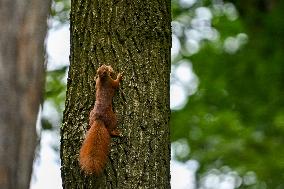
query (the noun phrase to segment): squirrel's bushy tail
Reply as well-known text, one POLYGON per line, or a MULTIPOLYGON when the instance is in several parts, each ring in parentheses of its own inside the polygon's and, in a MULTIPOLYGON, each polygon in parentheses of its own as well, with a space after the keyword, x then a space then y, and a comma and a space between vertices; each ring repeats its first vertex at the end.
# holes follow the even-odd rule
POLYGON ((110 135, 105 125, 102 121, 98 120, 95 120, 91 126, 91 127, 88 132, 80 150, 79 161, 81 167, 86 173, 90 174, 95 173, 93 174, 99 175, 103 170, 107 160, 108 152, 109 154, 110 142, 110 135))

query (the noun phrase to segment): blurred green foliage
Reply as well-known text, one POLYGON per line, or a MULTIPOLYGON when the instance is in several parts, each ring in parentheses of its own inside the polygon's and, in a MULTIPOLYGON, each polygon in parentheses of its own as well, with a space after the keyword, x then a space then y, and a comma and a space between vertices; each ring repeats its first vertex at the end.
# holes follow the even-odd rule
MULTIPOLYGON (((188 19, 192 21, 196 10, 201 6, 207 7, 213 15, 210 26, 218 31, 219 35, 218 40, 208 40, 198 41, 201 47, 198 53, 191 54, 184 48, 187 38, 180 34, 181 49, 179 55, 173 60, 173 64, 185 59, 191 61, 193 69, 199 80, 198 91, 190 97, 184 108, 172 111, 171 124, 171 138, 173 142, 181 139, 186 139, 190 148, 190 154, 186 157, 175 157, 182 161, 194 159, 200 163, 200 167, 197 173, 199 179, 207 172, 213 169, 222 169, 222 167, 228 166, 244 178, 237 188, 263 188, 280 189, 284 188, 284 134, 284 40, 284 1, 251 0, 253 1, 237 0, 231 2, 214 1, 210 2, 200 1, 187 8, 181 7, 180 1, 172 1, 173 20, 184 24, 183 18, 186 14, 188 19), (230 9, 236 8, 238 17, 233 18, 225 14, 226 5, 230 9), (255 182, 245 182, 245 175, 252 172, 256 174, 255 182), (243 37, 244 43, 235 49, 237 36, 243 37), (218 7, 224 11, 218 13, 218 7)), ((190 21, 189 25, 183 28, 184 33, 194 27, 190 21)))
POLYGON ((63 122, 62 121, 62 113, 64 110, 65 101, 66 93, 66 76, 68 67, 66 66, 62 66, 62 67, 55 70, 51 70, 46 72, 46 79, 44 96, 44 100, 43 113, 41 119, 42 128, 45 129, 53 129, 57 130, 59 129, 58 125, 63 122))
POLYGON ((66 82, 65 80, 66 72, 68 68, 67 66, 64 66, 60 68, 55 70, 47 71, 46 81, 45 92, 45 97, 44 95, 45 100, 51 100, 54 106, 58 112, 63 112, 64 108, 64 104, 66 93, 66 82))
POLYGON ((54 21, 58 21, 60 25, 60 23, 65 23, 69 21, 69 17, 71 6, 71 0, 54 0, 52 1, 51 12, 51 17, 54 21))

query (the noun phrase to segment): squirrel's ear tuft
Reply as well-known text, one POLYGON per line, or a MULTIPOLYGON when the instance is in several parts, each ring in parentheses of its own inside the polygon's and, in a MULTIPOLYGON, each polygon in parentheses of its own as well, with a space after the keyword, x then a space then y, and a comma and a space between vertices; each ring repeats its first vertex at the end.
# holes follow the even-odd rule
POLYGON ((103 65, 99 67, 97 71, 97 73, 99 77, 103 77, 107 76, 108 70, 107 66, 103 65))

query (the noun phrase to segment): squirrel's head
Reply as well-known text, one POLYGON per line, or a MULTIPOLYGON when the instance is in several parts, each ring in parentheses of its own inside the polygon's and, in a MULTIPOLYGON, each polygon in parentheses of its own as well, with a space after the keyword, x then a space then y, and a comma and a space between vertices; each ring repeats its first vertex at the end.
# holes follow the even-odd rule
POLYGON ((106 76, 112 77, 114 76, 114 72, 112 67, 110 66, 103 65, 99 67, 97 71, 97 75, 101 78, 103 78, 108 77, 106 76))

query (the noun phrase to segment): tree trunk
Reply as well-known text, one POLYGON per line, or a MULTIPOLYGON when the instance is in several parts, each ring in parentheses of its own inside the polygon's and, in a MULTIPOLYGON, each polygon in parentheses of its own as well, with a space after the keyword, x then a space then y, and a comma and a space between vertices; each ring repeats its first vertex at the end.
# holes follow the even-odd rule
POLYGON ((0 5, 0 21, 1 25, 0 30, 0 163, 0 188, 11 189, 24 188, 28 189, 29 187, 35 148, 37 143, 36 126, 36 120, 42 95, 44 76, 44 41, 47 29, 47 17, 50 6, 50 1, 42 0, 1 0, 0 5))
POLYGON ((170 111, 169 104, 170 49, 171 42, 170 19, 170 0, 161 1, 153 0, 138 1, 108 0, 109 1, 89 0, 83 1, 71 0, 71 46, 70 67, 67 88, 66 104, 61 132, 61 153, 63 188, 164 188, 170 188, 170 155, 169 122, 170 111), (118 93, 114 98, 114 110, 118 116, 118 126, 123 136, 122 138, 113 138, 108 162, 103 174, 98 177, 85 175, 80 169, 78 162, 79 151, 88 125, 88 117, 95 101, 95 78, 97 69, 102 64, 111 65, 117 73, 122 71, 124 76, 118 93))

